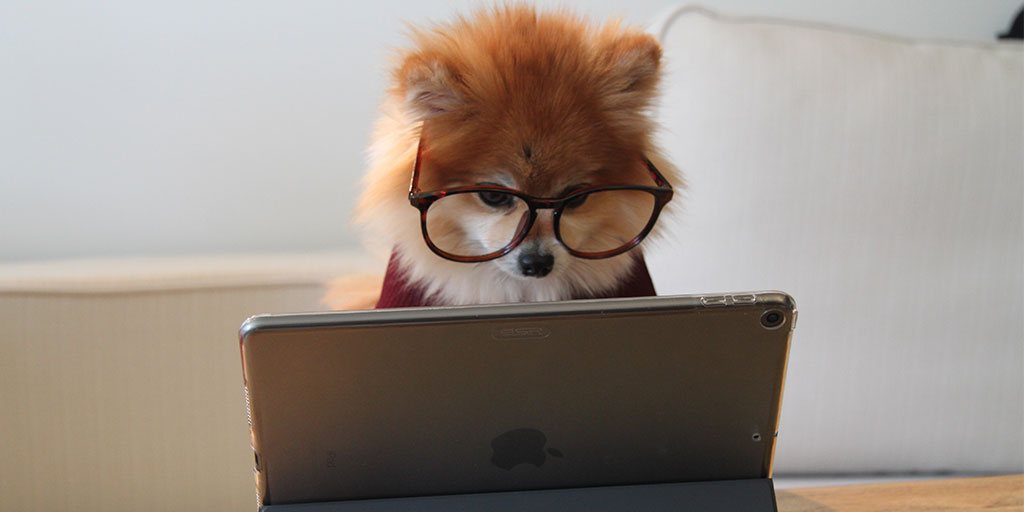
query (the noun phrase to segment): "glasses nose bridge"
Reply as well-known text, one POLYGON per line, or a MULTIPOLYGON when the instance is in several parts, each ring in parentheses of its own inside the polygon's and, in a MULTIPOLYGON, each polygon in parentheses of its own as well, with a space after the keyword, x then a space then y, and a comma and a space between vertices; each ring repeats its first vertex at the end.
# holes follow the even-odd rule
POLYGON ((543 205, 538 204, 534 205, 528 224, 520 227, 526 230, 520 232, 521 238, 520 243, 528 239, 539 237, 553 236, 557 230, 555 226, 558 217, 556 207, 550 201, 543 205), (550 214, 542 213, 550 209, 550 214))
POLYGON ((547 199, 532 198, 530 202, 534 210, 545 210, 549 209, 553 210, 558 208, 562 202, 557 200, 547 199))

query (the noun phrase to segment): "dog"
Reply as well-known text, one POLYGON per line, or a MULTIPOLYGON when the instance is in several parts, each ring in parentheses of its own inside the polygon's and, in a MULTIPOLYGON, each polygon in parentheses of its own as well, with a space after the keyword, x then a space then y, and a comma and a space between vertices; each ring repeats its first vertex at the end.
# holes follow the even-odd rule
POLYGON ((355 221, 367 229, 371 243, 391 254, 385 279, 357 277, 337 281, 325 302, 337 309, 549 301, 598 297, 655 295, 639 244, 655 235, 658 215, 683 183, 679 171, 666 160, 652 139, 656 128, 651 115, 661 74, 661 45, 651 36, 614 20, 599 26, 567 11, 541 12, 525 4, 486 8, 447 23, 410 29, 411 47, 397 51, 392 81, 373 132, 363 190, 356 209, 355 221))

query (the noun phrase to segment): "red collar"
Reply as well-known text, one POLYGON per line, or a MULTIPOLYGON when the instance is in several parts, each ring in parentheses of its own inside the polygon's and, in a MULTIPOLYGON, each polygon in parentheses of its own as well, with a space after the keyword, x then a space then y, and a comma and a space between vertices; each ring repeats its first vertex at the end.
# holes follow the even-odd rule
MULTIPOLYGON (((376 305, 377 309, 408 307, 431 306, 439 305, 435 296, 427 297, 423 287, 408 280, 406 273, 399 265, 399 259, 396 251, 393 251, 385 275, 380 298, 376 305)), ((634 263, 628 277, 620 285, 617 289, 605 294, 594 296, 579 295, 571 298, 576 299, 655 296, 655 290, 643 257, 634 258, 634 263)))

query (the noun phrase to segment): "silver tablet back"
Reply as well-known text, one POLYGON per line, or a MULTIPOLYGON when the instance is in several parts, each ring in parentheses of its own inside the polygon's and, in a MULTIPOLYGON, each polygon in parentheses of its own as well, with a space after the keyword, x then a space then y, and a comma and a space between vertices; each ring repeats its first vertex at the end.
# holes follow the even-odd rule
POLYGON ((730 295, 661 297, 449 308, 426 308, 253 317, 243 324, 240 334, 260 505, 392 497, 770 477, 782 389, 795 311, 793 300, 781 292, 730 295))

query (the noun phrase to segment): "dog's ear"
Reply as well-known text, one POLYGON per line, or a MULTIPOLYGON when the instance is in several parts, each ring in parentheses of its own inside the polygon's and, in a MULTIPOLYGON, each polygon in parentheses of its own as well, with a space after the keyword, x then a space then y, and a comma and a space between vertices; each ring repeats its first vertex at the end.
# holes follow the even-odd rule
POLYGON ((466 106, 464 88, 460 75, 453 66, 440 60, 420 55, 411 55, 405 59, 396 76, 400 91, 410 109, 425 119, 440 115, 464 110, 466 106))
POLYGON ((599 58, 602 59, 607 79, 604 85, 609 99, 616 103, 637 103, 645 105, 651 101, 660 77, 661 47, 654 37, 647 34, 633 33, 606 39, 599 47, 599 58))

